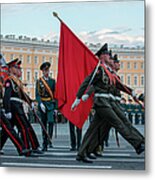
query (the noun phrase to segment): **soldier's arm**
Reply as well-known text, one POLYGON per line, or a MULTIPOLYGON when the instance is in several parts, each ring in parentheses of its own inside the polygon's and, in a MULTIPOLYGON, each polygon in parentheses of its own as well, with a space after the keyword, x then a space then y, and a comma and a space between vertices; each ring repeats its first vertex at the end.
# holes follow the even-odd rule
MULTIPOLYGON (((78 99, 81 99, 82 95, 84 94, 88 87, 90 81, 94 73, 94 69, 93 71, 90 75, 86 77, 84 81, 81 85, 76 96, 78 99)), ((90 92, 88 89, 90 95, 92 92, 93 91, 94 91, 93 85, 98 81, 98 78, 99 80, 101 75, 101 71, 100 67, 94 78, 92 82, 92 84, 91 82, 89 89, 91 86, 90 92)))
POLYGON ((39 105, 41 102, 41 97, 40 97, 38 89, 39 85, 39 80, 37 80, 36 85, 35 93, 36 99, 39 105))
POLYGON ((10 99, 13 91, 13 88, 10 80, 7 80, 5 84, 5 89, 3 101, 4 108, 6 113, 11 112, 11 103, 10 99))
POLYGON ((119 89, 119 90, 124 92, 132 96, 133 91, 134 90, 129 87, 125 85, 118 79, 116 79, 116 88, 119 89))

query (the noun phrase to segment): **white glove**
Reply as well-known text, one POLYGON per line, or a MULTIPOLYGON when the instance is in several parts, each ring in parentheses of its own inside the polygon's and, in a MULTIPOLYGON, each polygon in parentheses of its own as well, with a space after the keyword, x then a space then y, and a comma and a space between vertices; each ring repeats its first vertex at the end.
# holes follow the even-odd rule
POLYGON ((83 102, 88 101, 86 100, 90 97, 89 96, 88 94, 84 94, 82 97, 82 101, 85 101, 83 102))
POLYGON ((40 107, 43 112, 46 113, 46 108, 44 104, 42 103, 40 103, 40 107))
POLYGON ((5 117, 10 120, 12 117, 12 113, 10 112, 8 113, 7 114, 6 112, 5 117))
POLYGON ((136 96, 136 94, 134 90, 132 92, 132 97, 135 98, 136 96))
POLYGON ((34 110, 35 108, 34 102, 32 102, 31 105, 31 109, 34 110))
POLYGON ((58 112, 58 110, 55 109, 54 112, 56 115, 58 112))
POLYGON ((71 107, 72 112, 76 106, 77 107, 79 105, 80 101, 81 100, 76 98, 71 107))

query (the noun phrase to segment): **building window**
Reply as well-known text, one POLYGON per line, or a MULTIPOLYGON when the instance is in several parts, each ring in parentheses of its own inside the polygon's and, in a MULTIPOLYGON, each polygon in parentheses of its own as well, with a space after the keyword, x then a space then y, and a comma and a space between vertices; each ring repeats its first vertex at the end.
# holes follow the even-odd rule
POLYGON ((19 57, 19 61, 20 59, 22 62, 23 58, 23 57, 20 53, 19 57))
POLYGON ((53 72, 50 72, 50 76, 52 79, 53 73, 53 72))
POLYGON ((130 85, 131 83, 131 76, 129 74, 127 77, 127 84, 130 85))
POLYGON ((134 62, 134 69, 137 69, 137 62, 134 62))
POLYGON ((141 86, 144 86, 144 76, 141 76, 141 86))
POLYGON ((36 70, 34 75, 35 81, 38 79, 38 72, 36 70))
POLYGON ((46 57, 44 56, 42 56, 42 62, 43 64, 46 60, 46 57))
POLYGON ((127 69, 130 69, 130 62, 128 62, 127 65, 127 69))
POLYGON ((122 70, 124 68, 124 64, 125 63, 121 62, 120 67, 122 70))
POLYGON ((31 76, 30 71, 27 71, 27 81, 30 82, 31 78, 31 76))
POLYGON ((34 59, 34 63, 37 64, 38 64, 38 56, 35 56, 34 59))
POLYGON ((11 60, 15 59, 14 58, 14 54, 11 54, 10 57, 11 60))
POLYGON ((142 62, 141 65, 141 69, 144 69, 144 62, 142 62))
POLYGON ((31 56, 29 54, 27 57, 27 64, 30 64, 31 62, 31 56))
POLYGON ((124 76, 122 74, 120 77, 121 82, 124 83, 124 76))
POLYGON ((52 65, 53 64, 53 60, 51 56, 49 59, 50 64, 52 65))
POLYGON ((136 76, 134 76, 134 85, 137 86, 138 82, 138 77, 136 76))

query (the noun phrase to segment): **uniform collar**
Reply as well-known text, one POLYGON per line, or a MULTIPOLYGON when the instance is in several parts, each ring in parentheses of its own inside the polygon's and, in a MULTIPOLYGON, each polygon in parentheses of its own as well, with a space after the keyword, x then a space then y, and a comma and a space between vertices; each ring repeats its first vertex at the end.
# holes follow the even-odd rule
POLYGON ((47 82, 49 79, 49 77, 46 78, 44 75, 43 77, 47 82))

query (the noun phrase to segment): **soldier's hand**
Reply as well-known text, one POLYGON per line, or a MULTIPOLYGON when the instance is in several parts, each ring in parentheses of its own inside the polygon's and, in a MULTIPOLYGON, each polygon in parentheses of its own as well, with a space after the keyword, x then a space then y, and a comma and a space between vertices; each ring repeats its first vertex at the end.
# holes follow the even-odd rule
POLYGON ((85 101, 83 102, 88 101, 86 100, 90 97, 89 96, 88 94, 84 94, 82 97, 82 101, 85 101))
POLYGON ((5 117, 10 120, 12 117, 12 113, 10 112, 8 113, 7 114, 6 112, 5 117))
POLYGON ((73 111, 75 108, 76 107, 79 105, 80 101, 80 99, 76 98, 71 107, 71 111, 73 111))
POLYGON ((31 104, 31 109, 34 110, 35 109, 35 105, 33 101, 31 104))
POLYGON ((46 113, 46 108, 44 104, 42 103, 40 103, 40 107, 43 112, 46 113))

